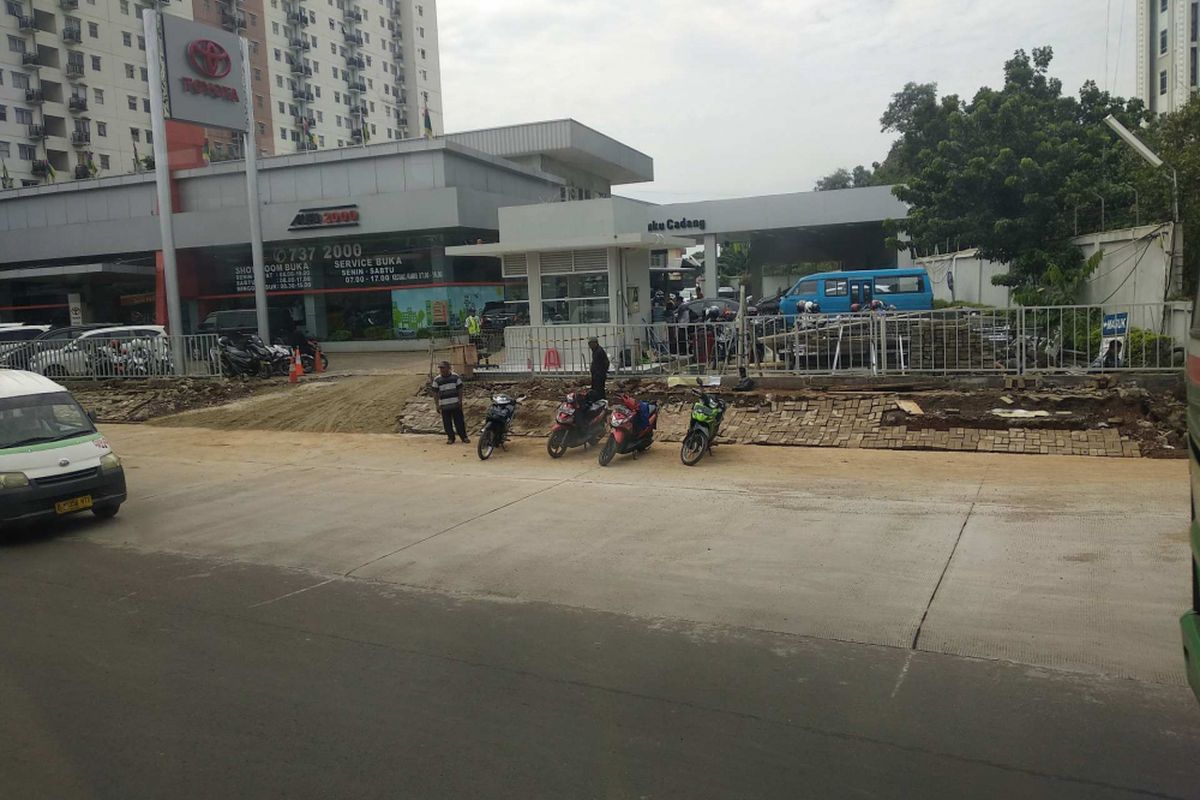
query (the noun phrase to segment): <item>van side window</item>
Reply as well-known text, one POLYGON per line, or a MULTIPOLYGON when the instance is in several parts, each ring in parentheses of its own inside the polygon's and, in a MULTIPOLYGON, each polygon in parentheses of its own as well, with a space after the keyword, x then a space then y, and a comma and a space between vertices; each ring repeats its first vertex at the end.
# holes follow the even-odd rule
POLYGON ((798 283, 794 291, 794 294, 805 295, 816 295, 818 290, 818 282, 814 280, 810 281, 805 281, 798 283))
POLYGON ((848 295, 848 281, 845 279, 827 279, 825 282, 825 297, 839 297, 848 295))
POLYGON ((875 293, 880 294, 904 294, 923 293, 925 289, 923 276, 891 276, 887 277, 875 277, 875 293))

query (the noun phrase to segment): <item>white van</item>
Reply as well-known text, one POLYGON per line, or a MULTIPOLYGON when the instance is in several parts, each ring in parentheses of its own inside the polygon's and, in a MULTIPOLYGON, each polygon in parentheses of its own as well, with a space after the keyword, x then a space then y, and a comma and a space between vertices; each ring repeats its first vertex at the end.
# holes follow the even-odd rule
POLYGON ((84 411, 65 388, 45 377, 26 371, 0 369, 0 525, 48 519, 89 509, 101 519, 114 516, 126 498, 126 482, 121 461, 84 411))

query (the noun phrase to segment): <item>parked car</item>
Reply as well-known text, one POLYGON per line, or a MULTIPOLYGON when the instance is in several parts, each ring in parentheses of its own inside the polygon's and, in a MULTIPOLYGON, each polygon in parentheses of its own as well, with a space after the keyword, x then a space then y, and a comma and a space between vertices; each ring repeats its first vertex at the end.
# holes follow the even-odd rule
POLYGON ((0 357, 21 347, 23 343, 34 339, 50 330, 52 326, 44 325, 0 324, 0 357))
POLYGON ((510 325, 518 323, 518 306, 500 301, 486 302, 480 315, 483 328, 489 330, 501 330, 510 325))
POLYGON ((170 371, 170 360, 166 330, 161 326, 115 326, 86 331, 60 347, 41 348, 29 359, 29 370, 50 377, 87 377, 126 374, 163 374, 170 371))
MULTIPOLYGON (((230 336, 258 333, 257 313, 255 309, 236 309, 211 312, 198 326, 197 333, 230 336)), ((290 312, 281 308, 268 308, 268 324, 271 342, 281 337, 286 340, 290 338, 294 325, 290 312)))
POLYGON ((51 328, 33 338, 20 343, 0 354, 0 368, 28 370, 33 355, 44 350, 58 348, 73 340, 88 331, 118 326, 120 323, 92 323, 88 324, 51 328))

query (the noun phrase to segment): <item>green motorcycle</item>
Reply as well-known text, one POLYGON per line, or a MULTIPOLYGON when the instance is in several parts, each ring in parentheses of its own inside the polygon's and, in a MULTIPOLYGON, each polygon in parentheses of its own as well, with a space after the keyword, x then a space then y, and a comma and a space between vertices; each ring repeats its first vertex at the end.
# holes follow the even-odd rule
POLYGON ((681 460, 684 465, 694 466, 708 453, 712 452, 713 442, 718 434, 726 408, 726 403, 718 397, 700 390, 692 390, 692 394, 696 395, 698 399, 693 406, 690 425, 681 447, 681 460))

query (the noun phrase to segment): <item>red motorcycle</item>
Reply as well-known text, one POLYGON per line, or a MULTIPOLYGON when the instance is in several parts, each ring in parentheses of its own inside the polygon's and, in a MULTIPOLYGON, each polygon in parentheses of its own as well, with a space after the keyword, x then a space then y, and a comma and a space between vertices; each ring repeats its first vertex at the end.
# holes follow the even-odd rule
POLYGON ((613 405, 610 422, 611 433, 599 455, 599 465, 608 466, 617 454, 636 454, 646 450, 652 445, 656 428, 658 408, 656 404, 647 402, 640 402, 631 396, 625 394, 613 405))
POLYGON ((587 394, 570 392, 557 409, 555 422, 552 427, 547 449, 550 456, 556 459, 561 457, 571 448, 597 444, 604 434, 608 415, 608 401, 603 399, 584 407, 587 394))

